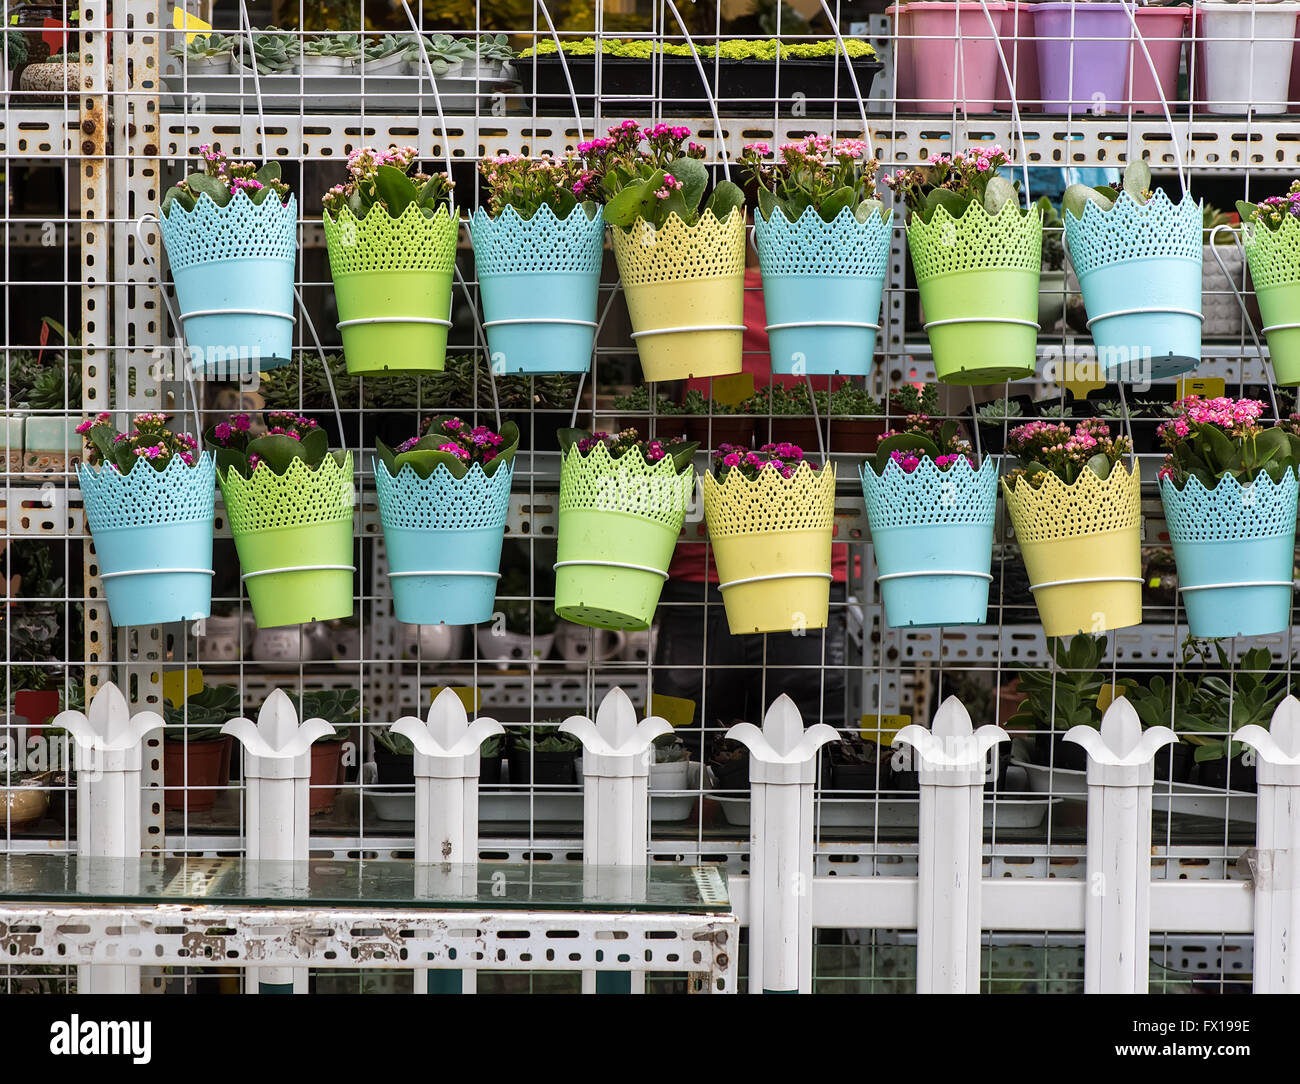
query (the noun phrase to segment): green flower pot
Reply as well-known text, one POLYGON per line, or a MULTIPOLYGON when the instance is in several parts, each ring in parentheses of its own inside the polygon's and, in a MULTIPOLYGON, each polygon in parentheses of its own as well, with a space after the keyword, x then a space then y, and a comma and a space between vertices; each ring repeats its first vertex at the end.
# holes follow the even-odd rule
POLYGON ((395 220, 380 208, 359 221, 346 208, 335 221, 327 211, 323 218, 348 374, 382 374, 386 372, 440 372, 444 370, 459 219, 444 206, 428 219, 413 203, 395 220))
POLYGON ((628 453, 614 460, 602 443, 584 457, 572 447, 562 464, 556 573, 556 612, 560 617, 584 626, 620 630, 643 630, 651 624, 694 485, 693 471, 677 474, 669 457, 648 465, 640 454, 628 453))
POLYGON ((348 452, 341 466, 331 454, 315 471, 296 458, 283 476, 259 466, 248 480, 233 470, 217 474, 255 621, 262 628, 350 617, 353 611, 353 513, 354 491, 352 460, 348 452))
POLYGON ((954 220, 943 207, 937 208, 928 223, 916 219, 908 226, 907 236, 938 380, 948 383, 970 385, 998 384, 1031 376, 1035 373, 1039 279, 1041 264, 1042 228, 1041 213, 1035 210, 1026 215, 1011 201, 991 216, 980 205, 970 204, 960 218, 954 220))
POLYGON ((1246 252, 1277 383, 1284 386, 1300 386, 1300 220, 1288 216, 1277 231, 1262 227, 1248 225, 1244 231, 1246 252))

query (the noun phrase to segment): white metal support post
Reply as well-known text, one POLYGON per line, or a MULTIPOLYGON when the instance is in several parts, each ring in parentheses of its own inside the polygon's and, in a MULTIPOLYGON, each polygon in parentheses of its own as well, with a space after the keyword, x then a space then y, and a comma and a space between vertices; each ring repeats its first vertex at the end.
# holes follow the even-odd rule
POLYGON ((1269 730, 1253 724, 1241 728, 1232 737, 1251 746, 1257 754, 1257 817, 1254 879, 1254 953, 1253 988, 1256 993, 1300 993, 1300 954, 1293 941, 1300 928, 1300 732, 1300 701, 1290 694, 1276 707, 1269 730))
MULTIPOLYGON (((142 742, 146 735, 165 726, 162 718, 154 712, 140 712, 131 717, 125 697, 117 686, 110 682, 102 686, 92 699, 88 714, 67 710, 56 716, 52 725, 66 729, 75 741, 78 795, 77 838, 78 858, 89 860, 79 872, 79 890, 89 895, 113 888, 101 882, 116 871, 123 882, 137 872, 133 862, 123 862, 120 867, 103 859, 138 860, 140 856, 142 812, 141 797, 142 742)), ((138 966, 83 966, 78 967, 78 993, 140 993, 140 970, 138 966)), ((126 892, 130 887, 124 883, 114 886, 126 892)))
POLYGON ((1177 740, 1173 731, 1163 725, 1143 730, 1135 710, 1125 697, 1118 697, 1106 711, 1099 730, 1086 726, 1074 726, 1064 738, 1083 747, 1088 754, 1087 865, 1088 888, 1085 915, 1085 993, 1146 993, 1148 989, 1150 922, 1152 788, 1154 780, 1154 754, 1177 740))
POLYGON ((761 730, 751 723, 736 724, 726 736, 745 745, 750 753, 751 819, 749 990, 770 993, 811 993, 812 977, 813 789, 816 753, 821 746, 839 737, 834 729, 822 722, 805 729, 798 708, 784 693, 769 707, 761 730))
MULTIPOLYGON (((285 863, 271 877, 281 886, 287 873, 302 891, 306 883, 297 884, 309 858, 309 804, 311 744, 318 738, 335 733, 333 726, 319 718, 300 721, 289 697, 279 688, 272 690, 259 711, 257 723, 243 717, 227 721, 221 732, 234 736, 244 747, 244 776, 246 792, 246 855, 254 863, 285 863)), ((307 969, 278 967, 249 970, 249 984, 257 980, 259 993, 267 994, 306 993, 307 969)), ((249 882, 255 886, 261 874, 256 864, 249 882)))
POLYGON ((984 770, 988 751, 1010 737, 1002 728, 987 724, 974 731, 968 712, 956 697, 949 696, 940 707, 930 730, 915 724, 902 728, 893 741, 911 746, 919 757, 920 790, 917 940, 917 993, 978 993, 979 987, 984 770))
MULTIPOLYGON (((411 715, 395 721, 391 730, 408 738, 414 746, 415 806, 415 854, 418 890, 433 897, 451 890, 456 894, 477 892, 479 750, 484 739, 505 732, 501 724, 490 718, 479 718, 470 723, 463 703, 452 688, 443 688, 430 707, 427 722, 411 715)), ((476 985, 476 970, 416 968, 415 991, 429 993, 474 993, 476 985)))
MULTIPOLYGON (((594 868, 600 878, 613 877, 615 869, 627 869, 629 879, 645 866, 648 841, 649 768, 653 739, 673 731, 670 722, 654 716, 638 722, 633 704, 622 688, 614 687, 601 701, 594 721, 583 716, 572 716, 562 723, 560 729, 579 738, 583 745, 584 801, 584 865, 594 868)), ((644 992, 644 972, 603 972, 583 974, 584 992, 611 993, 644 992)))

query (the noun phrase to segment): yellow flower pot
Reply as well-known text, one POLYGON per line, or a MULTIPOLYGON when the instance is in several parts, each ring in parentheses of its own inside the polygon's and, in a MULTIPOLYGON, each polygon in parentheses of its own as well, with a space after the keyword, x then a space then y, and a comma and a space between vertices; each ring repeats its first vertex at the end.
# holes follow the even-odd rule
POLYGON ((702 478, 704 510, 730 631, 739 634, 825 628, 828 619, 835 485, 834 469, 830 465, 816 472, 803 463, 789 480, 773 469, 750 481, 738 470, 731 470, 721 484, 708 472, 702 478))
POLYGON ((721 223, 705 210, 695 226, 685 226, 676 215, 670 215, 666 224, 659 229, 639 218, 629 230, 613 228, 612 243, 630 315, 635 341, 646 381, 664 381, 740 373, 744 322, 745 221, 742 212, 734 208, 721 223))
POLYGON ((1094 634, 1141 624, 1140 469, 1135 462, 1131 473, 1120 462, 1105 481, 1088 469, 1070 486, 1050 473, 1041 487, 1035 490, 1022 478, 1003 483, 1006 504, 1024 560, 1045 634, 1055 637, 1085 632, 1094 634))

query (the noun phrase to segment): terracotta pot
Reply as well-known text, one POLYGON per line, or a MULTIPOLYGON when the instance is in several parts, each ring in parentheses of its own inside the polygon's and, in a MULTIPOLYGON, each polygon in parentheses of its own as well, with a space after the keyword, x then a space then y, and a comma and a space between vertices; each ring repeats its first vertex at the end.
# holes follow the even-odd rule
POLYGON ((829 425, 830 451, 851 454, 870 454, 875 452, 878 444, 886 429, 885 418, 832 419, 829 425))
MULTIPOLYGON (((778 443, 787 442, 796 445, 803 450, 806 456, 816 457, 824 442, 825 426, 824 421, 820 423, 812 417, 783 415, 773 417, 771 421, 771 440, 778 443), (824 439, 819 444, 818 433, 819 425, 824 439)), ((760 421, 757 426, 756 443, 761 445, 767 442, 763 438, 764 422, 760 421)))
POLYGON ((314 742, 311 748, 311 762, 309 811, 313 814, 331 809, 338 794, 337 784, 343 782, 343 751, 346 741, 322 741, 314 742))
POLYGON ((707 416, 689 415, 681 418, 687 440, 699 442, 700 447, 713 450, 723 443, 748 447, 753 439, 755 430, 755 418, 744 415, 716 415, 711 418, 707 416))
POLYGON ((165 810, 194 812, 209 810, 214 806, 218 793, 216 789, 192 789, 197 788, 217 788, 227 786, 230 780, 230 765, 233 740, 228 734, 217 739, 191 742, 164 740, 164 782, 169 789, 165 790, 164 805, 165 810), (175 789, 183 786, 188 786, 185 790, 175 789))

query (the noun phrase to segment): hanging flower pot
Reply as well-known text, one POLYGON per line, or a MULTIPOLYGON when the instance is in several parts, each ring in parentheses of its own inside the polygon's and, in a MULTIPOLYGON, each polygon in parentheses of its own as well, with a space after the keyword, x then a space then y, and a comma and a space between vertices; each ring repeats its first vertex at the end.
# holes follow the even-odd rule
POLYGON ((794 447, 778 444, 768 452, 752 452, 742 449, 720 449, 715 456, 715 471, 704 474, 702 481, 705 516, 730 631, 736 634, 825 628, 828 620, 835 481, 834 467, 813 468, 794 447))
POLYGON ((761 267, 772 370, 776 374, 832 374, 865 375, 870 372, 879 325, 883 284, 888 261, 892 216, 874 196, 875 163, 862 140, 842 140, 833 144, 828 137, 810 136, 781 148, 782 162, 767 165, 762 158, 771 151, 767 144, 747 144, 742 160, 758 183, 759 214, 755 217, 755 243, 761 267))
POLYGON ((1036 421, 1012 431, 1007 440, 1007 450, 1019 458, 1019 466, 1003 483, 1006 505, 1024 561, 1046 636, 1069 636, 1082 631, 1095 634, 1141 623, 1140 472, 1136 460, 1130 472, 1118 459, 1132 450, 1127 438, 1110 439, 1105 423, 1087 418, 1071 432, 1069 425, 1036 421))
POLYGON ((1290 188, 1296 198, 1278 197, 1263 201, 1258 207, 1240 203, 1245 248, 1276 381, 1283 386, 1300 385, 1300 218, 1295 217, 1300 208, 1300 182, 1294 182, 1290 188))
POLYGON ((259 628, 349 617, 352 613, 353 535, 354 486, 351 453, 328 452, 328 437, 312 421, 289 414, 267 413, 270 433, 251 439, 247 415, 239 415, 208 430, 204 438, 216 457, 218 479, 254 617, 259 628))
POLYGON ((444 369, 459 221, 448 201, 451 185, 444 174, 407 176, 416 159, 415 147, 378 152, 366 147, 349 158, 350 181, 327 192, 323 220, 348 374, 440 372, 444 369))
POLYGON ((1144 162, 1134 161, 1125 171, 1123 192, 1070 185, 1063 198, 1065 234, 1070 257, 1080 285, 1099 362, 1106 379, 1135 382, 1181 374, 1198 366, 1201 356, 1201 304, 1203 214, 1199 203, 1186 194, 1176 206, 1160 189, 1148 197, 1151 173, 1144 162))
POLYGON ((235 379, 245 373, 269 370, 292 359, 297 215, 296 201, 280 178, 280 163, 270 161, 257 170, 249 163, 231 162, 205 145, 202 149, 207 172, 189 175, 183 183, 170 189, 163 200, 159 224, 176 292, 185 339, 194 371, 210 377, 235 379))
POLYGON ((886 436, 874 458, 860 470, 886 620, 891 627, 986 624, 998 475, 997 460, 989 458, 976 470, 968 443, 959 437, 957 422, 928 423, 928 419, 902 433, 886 436))
MULTIPOLYGON (((601 208, 575 205, 561 218, 545 203, 525 218, 510 204, 493 217, 480 206, 470 225, 486 331, 494 371, 506 373, 580 373, 589 371, 593 351, 605 227, 601 208)), ((481 168, 495 167, 488 159, 481 168)))
POLYGON ((627 437, 563 429, 560 434, 563 459, 561 472, 555 598, 555 612, 565 620, 592 627, 622 630, 649 628, 695 484, 690 462, 697 445, 680 441, 639 441, 633 429, 627 437))
POLYGON ((1178 572, 1178 582, 1191 636, 1202 638, 1274 634, 1290 627, 1298 490, 1295 464, 1300 457, 1300 438, 1288 431, 1289 422, 1269 428, 1257 424, 1266 407, 1259 400, 1204 399, 1192 395, 1174 404, 1175 415, 1160 428, 1170 452, 1159 474, 1160 493, 1178 572))
POLYGON ((512 459, 519 440, 515 424, 506 422, 501 435, 482 427, 471 427, 458 418, 434 420, 425 436, 405 442, 394 452, 380 441, 374 471, 397 620, 424 625, 464 625, 489 621, 493 612, 512 477, 512 459))
POLYGON ((87 435, 86 461, 77 470, 111 621, 116 626, 155 624, 208 617, 211 609, 212 551, 216 469, 211 454, 196 452, 197 442, 187 434, 174 434, 166 429, 166 414, 137 414, 133 434, 117 434, 105 413, 77 428, 87 435))

